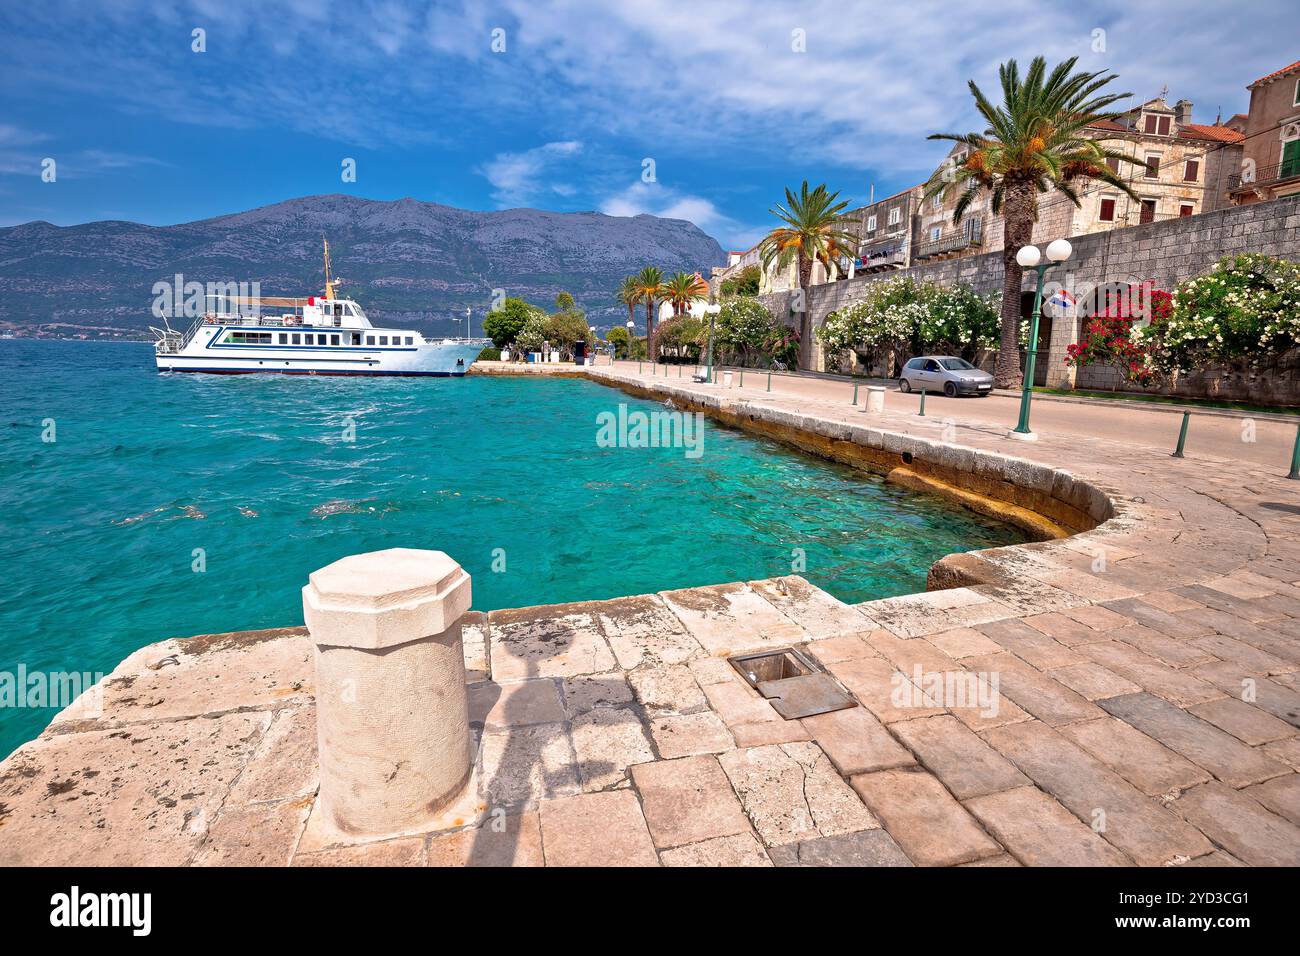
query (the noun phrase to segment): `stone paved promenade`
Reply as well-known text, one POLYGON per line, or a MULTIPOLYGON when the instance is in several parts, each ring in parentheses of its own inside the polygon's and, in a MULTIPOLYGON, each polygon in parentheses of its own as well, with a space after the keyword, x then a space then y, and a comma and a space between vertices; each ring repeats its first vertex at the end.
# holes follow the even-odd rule
MULTIPOLYGON (((989 426, 958 426, 946 453, 978 470, 991 454, 1019 456, 1073 473, 1115 501, 1117 517, 1073 537, 975 553, 943 564, 972 585, 848 606, 796 576, 473 616, 464 630, 479 793, 488 812, 487 825, 350 846, 328 845, 312 825, 316 786, 312 648, 301 629, 170 640, 132 654, 107 681, 104 715, 86 720, 69 711, 0 767, 0 864, 821 865, 1300 865, 1300 483, 1281 479, 1282 468, 1190 457, 1184 460, 1117 440, 1045 433, 1036 445, 1013 443, 989 426), (853 693, 862 706, 802 720, 784 720, 720 658, 732 652, 784 645, 804 648, 853 693), (938 690, 928 678, 938 673, 999 689, 991 707, 938 690)), ((771 409, 799 414, 810 427, 836 422, 914 436, 920 450, 941 439, 942 421, 892 412, 876 418, 829 399, 725 394, 721 388, 658 380, 683 398, 752 402, 728 410, 743 418, 771 409)), ((634 387, 634 373, 596 369, 595 376, 634 387)))

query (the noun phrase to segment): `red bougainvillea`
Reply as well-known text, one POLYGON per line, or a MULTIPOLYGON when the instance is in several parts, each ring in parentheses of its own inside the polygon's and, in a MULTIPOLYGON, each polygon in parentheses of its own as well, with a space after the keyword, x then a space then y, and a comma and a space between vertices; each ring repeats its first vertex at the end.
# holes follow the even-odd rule
POLYGON ((1073 366, 1108 364, 1116 366, 1129 381, 1146 385, 1158 375, 1149 347, 1134 339, 1133 330, 1136 323, 1146 319, 1157 325, 1167 321, 1172 311, 1172 297, 1167 291, 1139 288, 1109 304, 1104 312, 1085 318, 1081 341, 1067 346, 1066 364, 1073 366))

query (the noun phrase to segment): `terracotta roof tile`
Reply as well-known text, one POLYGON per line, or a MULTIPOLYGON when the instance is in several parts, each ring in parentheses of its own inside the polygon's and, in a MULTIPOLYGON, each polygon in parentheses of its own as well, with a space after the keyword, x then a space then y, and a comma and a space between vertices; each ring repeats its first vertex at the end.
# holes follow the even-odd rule
POLYGON ((1239 143, 1244 141, 1245 136, 1241 133, 1223 126, 1194 124, 1184 124, 1180 127, 1179 134, 1180 138, 1191 138, 1208 140, 1227 143, 1239 143))
POLYGON ((1283 68, 1258 79, 1249 85, 1246 89, 1251 89, 1265 82, 1282 76, 1295 70, 1300 69, 1300 61, 1297 61, 1283 68))

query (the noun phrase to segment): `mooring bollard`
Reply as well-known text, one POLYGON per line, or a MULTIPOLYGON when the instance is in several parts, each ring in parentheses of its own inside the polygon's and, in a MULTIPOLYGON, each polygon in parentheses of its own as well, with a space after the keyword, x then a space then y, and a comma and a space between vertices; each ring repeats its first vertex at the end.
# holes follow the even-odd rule
POLYGON ((1184 458, 1184 449, 1189 426, 1190 412, 1184 411, 1176 448, 1170 457, 1184 458))
POLYGON ((918 414, 920 416, 925 416, 925 408, 926 390, 922 387, 920 394, 920 402, 918 414))
POLYGON ((878 414, 883 414, 885 398, 885 390, 883 386, 868 386, 866 400, 863 407, 863 411, 867 413, 878 414))
POLYGON ((1300 424, 1297 427, 1297 434, 1293 450, 1290 470, 1287 476, 1287 479, 1300 480, 1300 424))
POLYGON ((470 735, 460 621, 471 605, 471 577, 449 555, 436 551, 398 548, 346 557, 312 573, 303 591, 304 617, 315 648, 315 690, 320 772, 320 808, 328 822, 344 833, 376 835, 419 829, 461 797, 471 776, 470 735))
POLYGON ((743 388, 744 367, 739 370, 739 375, 738 388, 743 388))
POLYGON ((853 398, 851 404, 855 406, 857 405, 857 403, 859 386, 856 382, 854 385, 853 398))
POLYGON ((770 369, 767 376, 767 386, 766 391, 771 393, 771 376, 772 374, 770 369))

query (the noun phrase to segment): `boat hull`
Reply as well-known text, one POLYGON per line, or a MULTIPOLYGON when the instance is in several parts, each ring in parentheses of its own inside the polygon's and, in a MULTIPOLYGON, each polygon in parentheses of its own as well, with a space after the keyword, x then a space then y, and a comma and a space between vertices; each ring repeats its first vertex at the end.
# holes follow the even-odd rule
MULTIPOLYGON (((466 373, 487 343, 472 341, 425 341, 409 332, 394 334, 379 329, 366 334, 377 338, 384 331, 384 342, 391 336, 394 343, 411 341, 412 345, 370 346, 332 345, 328 346, 231 344, 229 332, 241 332, 240 327, 220 326, 210 329, 203 329, 180 351, 156 351, 156 363, 159 371, 219 374, 265 374, 460 377, 466 373)), ((265 332, 249 328, 248 332, 265 332)))

